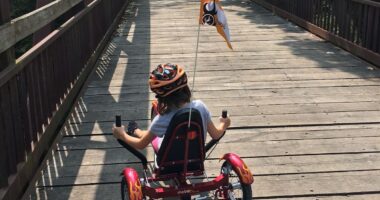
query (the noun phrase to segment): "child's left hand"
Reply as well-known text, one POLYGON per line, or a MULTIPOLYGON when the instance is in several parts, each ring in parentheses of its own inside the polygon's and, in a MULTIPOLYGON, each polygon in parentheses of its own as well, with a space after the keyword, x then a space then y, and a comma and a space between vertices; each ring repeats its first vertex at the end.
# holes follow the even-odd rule
POLYGON ((122 139, 125 135, 126 134, 125 129, 126 128, 122 125, 121 127, 116 127, 114 124, 112 129, 113 133, 113 136, 118 139, 119 139, 123 140, 122 139))

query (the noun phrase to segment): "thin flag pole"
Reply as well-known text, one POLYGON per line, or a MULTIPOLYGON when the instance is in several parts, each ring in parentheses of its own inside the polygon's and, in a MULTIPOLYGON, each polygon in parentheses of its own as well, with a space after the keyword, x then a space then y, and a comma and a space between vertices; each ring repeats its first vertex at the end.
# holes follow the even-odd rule
MULTIPOLYGON (((200 30, 201 25, 198 21, 199 24, 198 25, 197 38, 195 54, 194 68, 193 71, 193 78, 192 82, 193 84, 191 90, 191 94, 193 94, 195 83, 195 79, 197 66, 198 50, 199 46, 200 30)), ((192 111, 192 105, 190 101, 190 110, 188 124, 188 128, 190 128, 191 119, 192 111)))

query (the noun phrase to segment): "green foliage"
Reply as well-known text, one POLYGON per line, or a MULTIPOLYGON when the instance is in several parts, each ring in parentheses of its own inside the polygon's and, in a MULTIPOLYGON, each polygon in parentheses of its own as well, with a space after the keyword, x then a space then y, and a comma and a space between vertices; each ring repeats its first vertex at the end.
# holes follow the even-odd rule
POLYGON ((13 19, 18 17, 22 15, 32 11, 35 9, 36 1, 37 0, 11 0, 12 7, 11 12, 11 18, 13 19))
MULTIPOLYGON (((12 0, 11 3, 12 3, 11 16, 12 19, 16 18, 32 11, 35 9, 36 1, 37 0, 12 0)), ((29 36, 15 44, 15 54, 16 58, 20 56, 32 47, 33 41, 33 40, 32 36, 29 36)))

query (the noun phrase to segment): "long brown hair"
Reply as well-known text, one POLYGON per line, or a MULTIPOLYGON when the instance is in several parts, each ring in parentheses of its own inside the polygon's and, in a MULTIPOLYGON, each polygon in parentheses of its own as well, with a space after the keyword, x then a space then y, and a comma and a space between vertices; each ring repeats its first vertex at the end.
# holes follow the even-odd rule
POLYGON ((178 108, 185 103, 189 103, 191 98, 191 92, 188 86, 185 86, 185 87, 165 97, 161 97, 157 96, 158 102, 158 111, 160 115, 163 115, 171 111, 170 109, 174 107, 177 108, 178 108))

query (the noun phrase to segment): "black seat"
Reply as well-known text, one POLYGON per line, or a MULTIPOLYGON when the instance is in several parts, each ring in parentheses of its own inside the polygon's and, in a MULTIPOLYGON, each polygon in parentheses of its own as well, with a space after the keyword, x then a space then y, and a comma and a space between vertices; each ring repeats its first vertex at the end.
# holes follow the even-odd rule
POLYGON ((186 108, 178 111, 173 117, 170 123, 157 155, 156 162, 158 166, 156 173, 158 176, 165 175, 181 175, 202 174, 204 170, 204 166, 203 163, 205 158, 204 145, 205 145, 204 138, 204 133, 202 119, 199 111, 195 109, 191 109, 191 113, 190 127, 188 126, 190 109, 186 108))

